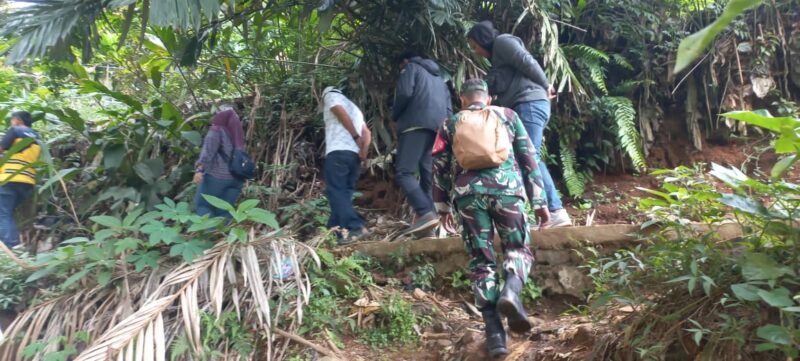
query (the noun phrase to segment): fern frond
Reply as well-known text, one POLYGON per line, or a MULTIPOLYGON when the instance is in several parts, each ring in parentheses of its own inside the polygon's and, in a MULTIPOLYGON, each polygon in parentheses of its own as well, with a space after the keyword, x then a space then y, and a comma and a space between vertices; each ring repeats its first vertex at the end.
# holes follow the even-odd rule
POLYGON ((645 80, 629 79, 621 82, 613 89, 613 93, 618 94, 626 94, 634 91, 645 83, 645 80))
POLYGON ((559 36, 558 27, 550 20, 550 14, 534 0, 526 0, 527 4, 527 11, 523 12, 517 20, 515 27, 521 24, 525 17, 529 15, 533 16, 538 23, 541 24, 540 33, 541 34, 540 43, 543 49, 543 67, 546 69, 547 75, 559 92, 567 89, 572 90, 575 95, 580 96, 587 96, 586 92, 572 68, 565 53, 564 48, 559 43, 559 36))
POLYGON ((623 56, 619 54, 612 54, 611 57, 611 62, 625 69, 630 70, 634 70, 634 66, 623 56))
POLYGON ((565 46, 564 49, 571 59, 584 67, 588 72, 589 78, 595 87, 601 91, 604 95, 608 95, 608 89, 606 83, 606 71, 605 67, 609 60, 609 56, 604 52, 583 44, 575 44, 573 45, 565 46))
POLYGON ((590 77, 593 83, 604 95, 608 95, 608 89, 605 80, 605 73, 604 69, 601 65, 597 64, 590 64, 588 67, 590 77))
POLYGON ((582 61, 586 62, 607 63, 610 59, 609 55, 604 52, 590 46, 583 44, 574 44, 566 47, 573 56, 582 61))
POLYGON ((646 167, 646 162, 642 146, 642 141, 636 125, 636 111, 630 99, 623 97, 606 97, 602 100, 607 103, 616 124, 618 138, 622 149, 630 158, 634 167, 639 171, 643 171, 646 167))
POLYGON ((574 197, 579 197, 585 192, 586 178, 576 170, 576 157, 573 150, 568 146, 561 142, 560 147, 560 156, 562 163, 562 170, 569 194, 574 197))
POLYGON ((173 342, 170 347, 170 361, 174 361, 180 357, 186 354, 190 351, 191 347, 188 340, 185 335, 179 335, 173 342))

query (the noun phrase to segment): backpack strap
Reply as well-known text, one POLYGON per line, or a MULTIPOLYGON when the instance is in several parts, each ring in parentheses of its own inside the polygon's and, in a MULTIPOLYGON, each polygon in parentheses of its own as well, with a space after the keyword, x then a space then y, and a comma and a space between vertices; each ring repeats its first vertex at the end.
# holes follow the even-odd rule
MULTIPOLYGON (((222 159, 228 162, 231 162, 233 158, 233 154, 229 155, 225 153, 222 145, 219 146, 218 153, 224 158, 222 159)), ((225 129, 220 128, 220 130, 227 138, 231 143, 233 150, 234 153, 235 151, 235 146, 233 145, 233 141, 230 136, 225 130, 225 129)))

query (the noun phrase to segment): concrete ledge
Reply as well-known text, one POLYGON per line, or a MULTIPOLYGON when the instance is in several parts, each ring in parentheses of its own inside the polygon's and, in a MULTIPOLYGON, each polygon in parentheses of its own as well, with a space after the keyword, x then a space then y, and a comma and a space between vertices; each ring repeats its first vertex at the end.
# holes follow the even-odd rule
MULTIPOLYGON (((530 276, 548 295, 568 295, 582 299, 587 291, 591 289, 592 283, 583 267, 587 247, 596 246, 602 254, 609 254, 618 249, 631 246, 640 240, 643 235, 657 233, 660 229, 656 226, 643 230, 637 225, 597 225, 599 226, 562 228, 537 231, 532 231, 532 243, 531 247, 535 260, 530 276)), ((439 239, 425 239, 406 241, 361 243, 346 247, 338 248, 336 252, 342 254, 361 252, 381 261, 390 261, 394 257, 407 260, 418 256, 423 257, 434 265, 437 275, 447 275, 457 270, 466 268, 469 258, 460 237, 439 239)), ((720 242, 742 237, 741 227, 733 222, 713 227, 720 242)), ((695 235, 701 235, 709 232, 710 228, 704 225, 693 225, 695 235)), ((677 239, 675 232, 664 232, 661 236, 667 240, 677 239)), ((501 263, 500 241, 494 243, 498 256, 501 263)))
MULTIPOLYGON (((610 244, 624 244, 638 241, 638 235, 653 233, 659 229, 655 226, 643 231, 639 225, 623 225, 601 225, 585 227, 571 227, 532 231, 531 250, 549 250, 576 249, 588 246, 610 244)), ((464 253, 464 246, 460 237, 452 237, 439 239, 431 238, 415 240, 390 242, 366 242, 340 248, 340 252, 361 252, 380 259, 393 255, 415 256, 420 255, 444 255, 456 252, 464 253)), ((716 227, 716 231, 722 241, 742 237, 741 227, 735 223, 726 223, 716 227)), ((697 232, 702 233, 709 231, 709 226, 697 224, 693 226, 697 232)), ((677 238, 674 234, 666 234, 669 239, 677 238)), ((495 248, 500 250, 500 242, 495 241, 495 248)))

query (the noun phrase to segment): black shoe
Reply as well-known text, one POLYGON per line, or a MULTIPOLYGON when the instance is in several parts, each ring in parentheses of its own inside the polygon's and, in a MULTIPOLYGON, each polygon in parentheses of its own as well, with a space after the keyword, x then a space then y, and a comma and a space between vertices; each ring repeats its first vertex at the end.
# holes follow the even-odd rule
POLYGON ((485 332, 487 351, 490 357, 495 358, 509 354, 506 345, 506 333, 499 315, 497 312, 495 305, 489 305, 481 310, 485 325, 485 332))
POLYGON ((439 219, 438 215, 434 212, 430 212, 418 217, 415 223, 406 229, 403 233, 405 235, 410 234, 414 234, 426 231, 435 227, 439 223, 439 219))
POLYGON ((372 232, 371 232, 365 227, 363 227, 360 229, 353 230, 349 232, 349 238, 354 242, 361 241, 365 239, 370 236, 371 236, 372 232))
POLYGON ((522 282, 519 277, 513 274, 507 274, 504 287, 498 300, 497 307, 499 313, 508 318, 509 329, 520 334, 525 333, 531 330, 532 326, 519 296, 522 286, 522 282))
POLYGON ((353 243, 354 242, 353 238, 349 233, 347 237, 344 237, 340 232, 336 232, 336 244, 340 246, 348 245, 353 243))

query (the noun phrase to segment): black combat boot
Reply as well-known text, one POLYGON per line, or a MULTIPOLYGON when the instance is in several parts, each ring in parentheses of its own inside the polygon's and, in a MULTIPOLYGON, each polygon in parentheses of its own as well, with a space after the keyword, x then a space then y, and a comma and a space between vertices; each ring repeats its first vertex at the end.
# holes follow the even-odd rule
POLYGON ((498 300, 497 307, 500 314, 507 317, 509 328, 516 333, 527 333, 532 327, 519 295, 522 288, 522 281, 516 274, 507 274, 504 287, 498 300))
POLYGON ((506 333, 499 315, 494 304, 492 304, 485 307, 481 310, 485 325, 485 333, 487 350, 490 357, 494 358, 508 354, 508 350, 506 346, 506 333))

